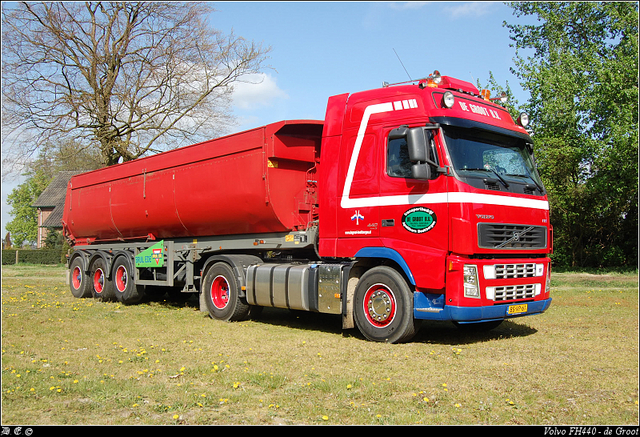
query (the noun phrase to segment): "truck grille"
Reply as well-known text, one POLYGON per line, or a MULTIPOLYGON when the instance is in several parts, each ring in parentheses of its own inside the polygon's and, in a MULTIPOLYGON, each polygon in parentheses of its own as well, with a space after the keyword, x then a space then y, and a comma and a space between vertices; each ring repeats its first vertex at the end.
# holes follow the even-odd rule
POLYGON ((504 279, 521 278, 532 277, 536 276, 536 264, 532 263, 525 264, 498 264, 494 266, 495 270, 495 279, 504 279))
POLYGON ((493 300, 497 302, 502 301, 525 299, 532 299, 538 294, 539 286, 536 284, 528 284, 524 285, 517 285, 493 287, 488 288, 489 298, 492 290, 493 292, 493 300))
POLYGON ((535 226, 506 224, 478 223, 478 244, 480 248, 497 249, 518 249, 533 250, 546 248, 547 244, 547 228, 543 226, 535 226))

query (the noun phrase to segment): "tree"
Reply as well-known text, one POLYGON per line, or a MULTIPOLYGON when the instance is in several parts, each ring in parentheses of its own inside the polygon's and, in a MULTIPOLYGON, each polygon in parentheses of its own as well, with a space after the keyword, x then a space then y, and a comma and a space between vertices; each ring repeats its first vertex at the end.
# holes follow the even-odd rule
POLYGON ((573 266, 637 266, 638 216, 638 4, 634 2, 590 2, 550 3, 510 3, 516 17, 537 16, 539 25, 504 24, 509 30, 516 49, 514 73, 532 96, 524 107, 530 116, 535 142, 539 171, 549 191, 556 263, 573 266))
POLYGON ((24 2, 16 5, 3 3, 2 19, 3 109, 3 169, 10 164, 23 164, 46 140, 60 143, 72 139, 85 148, 96 147, 106 165, 134 159, 147 154, 218 136, 227 129, 232 119, 228 111, 233 84, 247 74, 260 72, 269 50, 232 34, 226 35, 211 28, 206 21, 213 9, 205 3, 149 2, 44 2, 38 3, 24 2))
MULTIPOLYGON (((32 206, 41 194, 49 185, 58 172, 67 170, 78 171, 87 171, 104 167, 100 156, 95 150, 85 149, 74 142, 59 144, 47 143, 41 146, 38 158, 27 164, 24 176, 28 179, 9 193, 7 203, 12 209, 10 213, 13 217, 6 229, 14 233, 14 239, 18 247, 36 242, 38 228, 37 221, 37 209, 32 206)), ((50 229, 45 245, 50 247, 57 234, 52 234, 50 229)))
POLYGON ((37 209, 32 206, 40 195, 48 185, 52 179, 43 172, 34 172, 28 179, 13 190, 7 197, 7 203, 12 209, 10 213, 14 218, 6 224, 6 228, 11 234, 13 241, 13 245, 17 248, 27 245, 36 244, 38 230, 37 217, 37 209))

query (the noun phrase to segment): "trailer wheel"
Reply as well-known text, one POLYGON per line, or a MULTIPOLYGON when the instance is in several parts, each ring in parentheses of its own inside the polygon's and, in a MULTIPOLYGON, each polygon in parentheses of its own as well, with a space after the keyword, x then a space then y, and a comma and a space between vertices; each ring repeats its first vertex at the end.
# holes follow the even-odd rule
POLYGON ((244 300, 239 297, 239 292, 240 288, 232 269, 228 264, 222 262, 218 262, 208 269, 204 277, 202 291, 205 295, 205 301, 211 318, 226 321, 235 321, 247 319, 250 307, 244 300))
POLYGON ((135 274, 133 268, 129 259, 124 256, 120 256, 116 260, 113 266, 113 279, 115 296, 117 300, 127 305, 140 302, 144 296, 144 287, 135 284, 135 274))
POLYGON ((363 274, 356 286, 354 304, 354 316, 356 325, 362 334, 369 340, 383 342, 396 343, 408 341, 414 336, 420 326, 413 316, 413 296, 404 278, 396 271, 390 267, 380 266, 372 269, 363 274))
POLYGON ((77 298, 84 298, 91 297, 92 294, 91 289, 91 282, 89 278, 85 273, 83 259, 78 256, 72 262, 70 266, 70 289, 73 296, 77 298))
POLYGON ((107 271, 105 263, 103 259, 99 258, 93 262, 91 270, 92 292, 92 296, 98 300, 107 301, 112 301, 116 299, 113 282, 107 278, 107 271))

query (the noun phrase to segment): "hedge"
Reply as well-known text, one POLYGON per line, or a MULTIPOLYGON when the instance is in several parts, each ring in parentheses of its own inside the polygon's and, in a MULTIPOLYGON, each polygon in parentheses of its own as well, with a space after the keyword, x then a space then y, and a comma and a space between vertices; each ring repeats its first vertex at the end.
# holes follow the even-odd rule
POLYGON ((18 252, 18 263, 45 264, 61 264, 61 250, 25 250, 7 249, 2 251, 2 265, 9 265, 16 264, 16 252, 18 252))

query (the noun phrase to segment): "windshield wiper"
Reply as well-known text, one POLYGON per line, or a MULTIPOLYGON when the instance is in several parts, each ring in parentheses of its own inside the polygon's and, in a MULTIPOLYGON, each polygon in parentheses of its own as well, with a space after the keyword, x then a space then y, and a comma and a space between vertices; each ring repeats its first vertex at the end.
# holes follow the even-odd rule
POLYGON ((531 175, 515 174, 507 174, 507 176, 511 176, 518 177, 527 178, 531 180, 541 194, 544 194, 544 189, 531 175))
POLYGON ((503 185, 507 188, 509 187, 509 185, 506 181, 496 170, 489 166, 488 167, 488 171, 489 171, 493 172, 503 185))
POLYGON ((486 166, 483 168, 464 168, 459 170, 470 171, 481 171, 492 172, 499 180, 504 186, 506 188, 510 187, 509 186, 509 185, 506 181, 495 169, 488 165, 484 165, 486 166))

